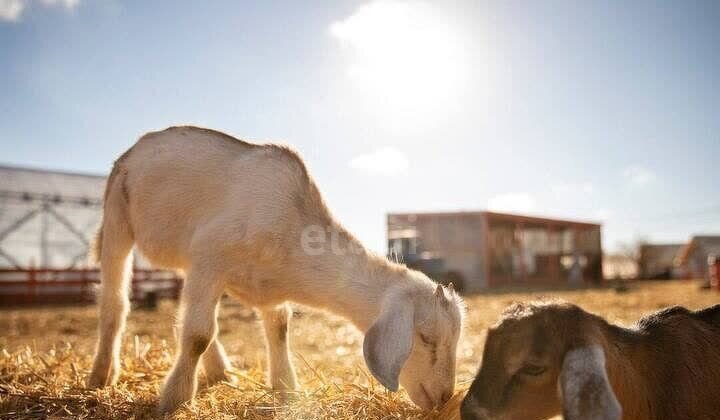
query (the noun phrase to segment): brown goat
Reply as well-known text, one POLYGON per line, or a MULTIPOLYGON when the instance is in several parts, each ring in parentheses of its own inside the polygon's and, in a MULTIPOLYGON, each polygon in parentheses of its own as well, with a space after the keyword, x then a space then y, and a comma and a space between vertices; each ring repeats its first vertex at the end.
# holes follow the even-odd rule
POLYGON ((543 419, 563 413, 565 419, 720 419, 720 304, 695 312, 680 307, 672 307, 642 318, 634 328, 625 328, 610 324, 602 318, 569 303, 514 304, 506 309, 499 322, 489 330, 480 369, 463 402, 461 410, 462 419, 543 419))

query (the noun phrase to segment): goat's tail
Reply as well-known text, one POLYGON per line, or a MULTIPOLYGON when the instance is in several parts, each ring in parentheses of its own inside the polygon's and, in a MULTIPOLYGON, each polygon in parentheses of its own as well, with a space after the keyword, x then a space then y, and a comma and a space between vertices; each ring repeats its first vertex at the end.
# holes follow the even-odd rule
POLYGON ((123 161, 127 153, 116 161, 108 178, 104 196, 103 215, 102 221, 90 250, 91 257, 100 264, 101 278, 100 293, 101 319, 101 329, 113 331, 121 326, 128 309, 129 286, 132 275, 132 259, 131 252, 134 242, 129 213, 129 197, 127 185, 127 170, 123 161), (119 318, 113 315, 111 313, 117 313, 119 318), (102 323, 109 324, 103 327, 102 323))
POLYGON ((122 164, 122 157, 114 165, 107 182, 104 201, 103 219, 91 249, 92 254, 96 261, 100 263, 101 271, 101 286, 103 298, 112 301, 117 297, 127 300, 132 261, 131 252, 134 241, 129 215, 129 202, 128 189, 126 183, 127 171, 122 164))
POLYGON ((130 256, 134 240, 129 215, 129 202, 128 189, 126 184, 127 170, 122 162, 127 153, 115 162, 107 181, 104 197, 103 214, 101 225, 90 248, 90 257, 101 266, 101 295, 111 301, 118 297, 122 300, 127 300, 129 281, 131 274, 131 260, 130 256))
POLYGON ((125 225, 124 228, 129 232, 131 231, 127 212, 128 208, 128 202, 127 189, 125 185, 125 172, 123 174, 122 163, 130 153, 131 148, 121 156, 114 164, 106 183, 104 194, 103 207, 103 217, 95 236, 90 245, 88 252, 88 258, 91 263, 99 264, 102 258, 102 254, 104 230, 104 224, 109 219, 109 214, 113 214, 115 221, 125 225))

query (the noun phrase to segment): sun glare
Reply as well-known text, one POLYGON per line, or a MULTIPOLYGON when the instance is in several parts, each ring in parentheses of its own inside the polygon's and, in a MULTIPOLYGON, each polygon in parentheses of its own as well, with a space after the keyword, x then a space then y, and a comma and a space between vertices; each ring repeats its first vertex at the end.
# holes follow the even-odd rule
POLYGON ((380 105, 384 107, 383 111, 395 111, 416 113, 422 111, 436 112, 449 103, 457 93, 464 68, 462 49, 459 35, 448 20, 443 17, 431 4, 419 2, 376 1, 362 6, 352 15, 331 25, 330 33, 341 42, 348 67, 348 76, 356 87, 366 95, 373 105, 380 105))

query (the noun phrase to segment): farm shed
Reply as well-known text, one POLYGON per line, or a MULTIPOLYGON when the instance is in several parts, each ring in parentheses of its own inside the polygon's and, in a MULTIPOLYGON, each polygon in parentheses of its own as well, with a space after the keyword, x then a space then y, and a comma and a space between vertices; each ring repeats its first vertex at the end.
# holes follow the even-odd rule
POLYGON ((643 244, 639 246, 638 267, 638 274, 640 279, 669 279, 675 277, 674 266, 675 259, 679 252, 683 248, 683 244, 643 244))
POLYGON ((494 287, 520 285, 535 285, 553 283, 580 284, 586 282, 600 282, 602 278, 601 224, 480 211, 475 212, 420 213, 388 214, 387 222, 388 253, 390 257, 401 260, 410 266, 422 270, 437 280, 445 283, 452 281, 466 292, 471 292, 494 287))
POLYGON ((677 270, 681 277, 690 278, 706 278, 708 273, 708 257, 713 256, 720 257, 720 235, 712 236, 693 236, 689 242, 680 249, 675 260, 675 265, 677 270))
MULTIPOLYGON (((89 267, 88 249, 102 217, 102 203, 106 180, 104 176, 4 166, 0 166, 0 304, 70 301, 91 301, 94 297, 94 285, 99 282, 98 270, 89 267)), ((161 294, 175 294, 179 283, 176 275, 152 270, 138 257, 135 266, 135 298, 161 284, 161 294)))

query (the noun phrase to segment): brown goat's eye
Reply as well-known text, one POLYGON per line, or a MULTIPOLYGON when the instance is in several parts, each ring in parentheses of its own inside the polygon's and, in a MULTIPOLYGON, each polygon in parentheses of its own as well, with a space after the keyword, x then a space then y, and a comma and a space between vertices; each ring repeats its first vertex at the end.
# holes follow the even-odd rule
POLYGON ((546 367, 538 365, 530 364, 525 364, 519 371, 520 374, 531 376, 537 376, 545 372, 546 371, 546 367))
POLYGON ((429 339, 429 338, 422 334, 419 335, 421 340, 425 345, 430 345, 428 346, 434 345, 434 344, 433 340, 429 339))

